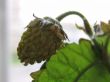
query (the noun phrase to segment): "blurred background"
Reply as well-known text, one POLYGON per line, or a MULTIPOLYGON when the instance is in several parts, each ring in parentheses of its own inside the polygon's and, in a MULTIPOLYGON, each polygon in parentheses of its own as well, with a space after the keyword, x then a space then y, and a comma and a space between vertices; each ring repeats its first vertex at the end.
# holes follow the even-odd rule
MULTIPOLYGON (((16 50, 22 34, 26 29, 25 28, 30 21, 34 19, 33 14, 33 13, 38 17, 42 17, 49 16, 53 18, 54 18, 63 13, 67 11, 76 11, 80 12, 84 15, 86 16, 86 17, 89 21, 91 25, 94 25, 95 22, 100 23, 100 21, 104 21, 107 22, 110 18, 110 10, 109 12, 110 5, 110 1, 108 0, 67 0, 0 0, 0 82, 31 82, 32 78, 30 77, 30 73, 38 70, 42 64, 37 64, 25 66, 23 66, 18 59, 16 50)), ((77 16, 70 16, 66 18, 60 23, 63 25, 64 29, 69 37, 71 43, 72 42, 77 42, 80 37, 84 37, 87 38, 87 36, 82 32, 78 32, 80 31, 72 27, 75 27, 75 23, 76 23, 83 26, 83 23, 81 19, 77 16)))

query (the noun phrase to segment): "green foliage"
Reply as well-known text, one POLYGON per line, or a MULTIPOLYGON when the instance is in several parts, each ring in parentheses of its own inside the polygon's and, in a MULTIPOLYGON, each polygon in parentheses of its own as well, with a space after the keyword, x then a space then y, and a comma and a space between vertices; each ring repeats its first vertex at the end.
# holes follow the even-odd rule
MULTIPOLYGON (((34 75, 34 81, 37 82, 95 82, 93 81, 98 82, 109 82, 110 80, 110 75, 107 69, 106 68, 95 55, 94 51, 93 51, 91 42, 87 40, 81 39, 79 42, 79 44, 74 43, 70 44, 65 47, 61 49, 54 55, 53 55, 49 61, 46 66, 46 69, 42 71, 39 77, 39 72, 33 73, 30 75, 34 75), (93 64, 90 68, 83 73, 84 69, 88 67, 89 65, 93 64)), ((102 39, 101 36, 100 39, 102 39)))
MULTIPOLYGON (((36 53, 37 54, 33 54, 34 56, 32 57, 32 54, 28 54, 32 51, 33 53, 33 49, 31 44, 30 46, 28 42, 26 42, 24 46, 21 46, 22 42, 22 40, 19 48, 18 46, 18 53, 19 51, 21 52, 17 54, 22 58, 21 60, 25 62, 27 65, 28 63, 32 64, 36 61, 39 63, 41 63, 37 61, 41 58, 41 60, 39 61, 46 60, 45 62, 46 63, 42 65, 41 69, 35 72, 31 73, 31 78, 32 76, 33 80, 32 82, 109 82, 110 80, 110 22, 107 24, 103 22, 101 22, 101 25, 94 25, 94 33, 91 29, 91 26, 86 18, 80 13, 76 11, 69 11, 57 17, 56 20, 52 19, 48 17, 45 17, 45 23, 43 20, 42 25, 44 25, 43 29, 41 26, 38 28, 35 22, 34 28, 33 27, 33 25, 34 23, 30 24, 32 27, 29 28, 27 28, 31 30, 29 32, 31 33, 32 37, 36 35, 37 33, 41 32, 44 34, 41 36, 45 38, 45 40, 38 37, 36 37, 31 40, 31 43, 36 42, 34 43, 38 42, 35 46, 34 50, 36 53), (84 39, 80 39, 78 44, 74 43, 68 44, 65 44, 63 41, 62 35, 65 39, 69 39, 68 38, 63 30, 61 25, 60 25, 60 21, 67 16, 72 14, 75 15, 77 15, 82 18, 83 22, 84 22, 84 26, 79 27, 76 23, 76 25, 79 29, 84 31, 90 38, 89 40, 84 39), (32 30, 34 29, 38 29, 39 30, 34 33, 33 35, 32 30), (58 40, 55 39, 60 39, 61 44, 58 45, 58 48, 57 46, 58 40), (53 38, 49 39, 52 34, 54 37, 53 38), (99 33, 97 36, 98 31, 99 32, 102 32, 102 34, 99 33), (38 52, 42 52, 42 53, 38 55, 38 52), (49 25, 51 29, 48 28, 48 23, 49 25), (54 25, 54 29, 51 25, 54 25), (55 25, 57 25, 60 27, 56 27, 55 25), (47 45, 43 45, 44 42, 47 45), (46 55, 46 53, 48 49, 48 53, 46 55), (50 44, 48 47, 47 43, 50 44), (31 51, 30 51, 27 49, 31 49, 31 51), (23 53, 24 50, 26 53, 23 53), (28 51, 30 52, 27 53, 27 50, 28 51), (41 40, 40 42, 37 41, 41 40), (48 30, 44 30, 44 29, 46 29, 48 30), (47 32, 46 33, 46 34, 43 33, 47 32), (48 33, 51 32, 51 34, 48 33), (48 36, 45 35, 48 34, 48 36), (26 46, 29 45, 29 47, 26 46), (47 47, 46 48, 46 49, 43 48, 47 47), (53 51, 55 52, 53 53, 50 52, 54 52, 53 51), (50 55, 49 55, 50 53, 52 54, 50 55), (32 60, 33 58, 34 60, 34 61, 32 60), (34 39, 37 38, 36 40, 34 39), (54 44, 54 49, 53 47, 54 44), (28 57, 28 62, 27 60, 28 57)), ((26 41, 28 37, 29 38, 28 36, 26 39, 26 41)), ((40 22, 39 25, 41 24, 40 22)))
POLYGON ((104 22, 101 22, 101 27, 105 34, 106 33, 110 33, 110 22, 109 20, 108 24, 104 22))

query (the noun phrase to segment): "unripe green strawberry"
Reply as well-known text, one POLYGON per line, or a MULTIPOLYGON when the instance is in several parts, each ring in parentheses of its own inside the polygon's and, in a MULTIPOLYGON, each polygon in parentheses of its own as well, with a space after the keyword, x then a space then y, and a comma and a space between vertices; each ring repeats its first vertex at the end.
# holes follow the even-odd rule
POLYGON ((57 49, 60 48, 63 43, 63 39, 64 41, 67 37, 67 36, 63 30, 62 29, 61 25, 56 21, 48 17, 43 18, 45 19, 37 18, 36 18, 27 25, 27 29, 23 34, 21 38, 21 42, 20 40, 17 50, 19 59, 26 64, 23 65, 34 64, 35 62, 39 63, 44 60, 46 60, 50 58, 53 54, 55 54, 57 49))

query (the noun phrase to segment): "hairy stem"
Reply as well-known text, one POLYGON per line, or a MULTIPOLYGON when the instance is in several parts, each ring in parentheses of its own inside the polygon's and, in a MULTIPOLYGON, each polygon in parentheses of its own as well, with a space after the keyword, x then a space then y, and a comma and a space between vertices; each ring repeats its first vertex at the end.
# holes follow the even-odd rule
POLYGON ((108 35, 106 40, 105 47, 106 51, 110 40, 110 35, 108 35))
POLYGON ((85 32, 91 37, 93 34, 93 32, 92 31, 89 23, 85 16, 80 13, 81 12, 73 11, 70 11, 66 12, 55 18, 59 21, 60 21, 66 17, 70 15, 77 15, 82 18, 82 19, 84 23, 85 28, 85 32))
POLYGON ((102 45, 98 43, 95 39, 92 40, 94 43, 93 49, 96 55, 102 62, 108 70, 109 74, 110 72, 110 68, 109 57, 107 51, 107 49, 109 41, 110 38, 108 37, 107 37, 105 45, 102 45))

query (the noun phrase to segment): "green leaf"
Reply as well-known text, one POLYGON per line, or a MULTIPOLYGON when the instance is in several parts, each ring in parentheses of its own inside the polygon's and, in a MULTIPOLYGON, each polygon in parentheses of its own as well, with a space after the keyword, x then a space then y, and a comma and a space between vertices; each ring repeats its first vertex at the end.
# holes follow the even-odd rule
POLYGON ((40 77, 40 74, 45 70, 41 70, 39 71, 33 72, 30 74, 33 79, 37 79, 35 78, 40 77))
POLYGON ((101 45, 104 45, 105 46, 106 44, 107 48, 107 52, 109 56, 110 54, 110 36, 107 34, 99 36, 98 36, 95 38, 97 42, 101 45), (107 43, 107 41, 108 41, 108 42, 107 43))
POLYGON ((107 49, 108 55, 110 55, 110 38, 109 41, 107 49))
POLYGON ((98 63, 99 64, 97 64, 93 67, 88 70, 80 79, 78 82, 109 82, 110 80, 110 74, 103 65, 98 63))
POLYGON ((104 33, 110 33, 110 24, 108 22, 108 24, 104 22, 101 22, 101 27, 104 33))
POLYGON ((104 46, 107 38, 107 36, 105 35, 100 35, 102 36, 98 36, 95 38, 97 42, 101 45, 103 44, 104 46))
POLYGON ((34 81, 37 82, 109 82, 110 80, 110 75, 108 71, 104 65, 100 62, 99 61, 97 57, 96 57, 94 52, 93 51, 91 42, 87 40, 81 39, 79 42, 79 44, 74 43, 70 44, 63 48, 59 50, 56 54, 52 56, 46 66, 46 69, 42 72, 41 72, 39 76, 39 73, 34 75, 33 78, 34 76, 34 81))

